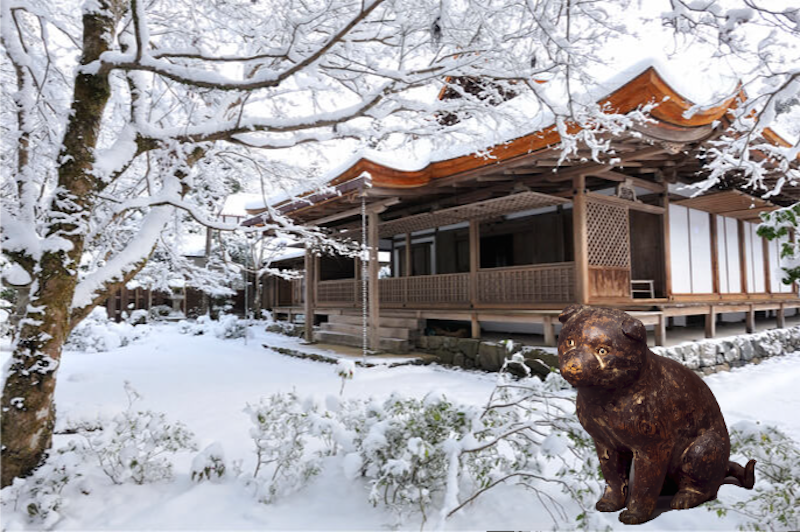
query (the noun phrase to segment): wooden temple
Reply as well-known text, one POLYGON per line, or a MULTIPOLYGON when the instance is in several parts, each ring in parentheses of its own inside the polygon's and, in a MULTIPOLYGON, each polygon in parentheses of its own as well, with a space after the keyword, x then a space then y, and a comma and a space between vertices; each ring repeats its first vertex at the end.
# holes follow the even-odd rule
MULTIPOLYGON (((719 314, 745 313, 748 332, 753 330, 756 311, 774 311, 778 326, 784 326, 784 310, 800 307, 797 286, 783 284, 778 241, 763 240, 756 233, 760 213, 799 201, 800 189, 790 184, 766 201, 738 189, 734 178, 695 198, 680 185, 703 179, 704 148, 727 128, 732 99, 717 107, 685 116, 692 103, 672 89, 656 70, 651 67, 602 100, 617 112, 626 113, 652 101, 662 102, 650 111, 653 121, 638 126, 628 135, 612 139, 615 163, 597 163, 588 156, 559 164, 559 135, 553 126, 493 147, 490 158, 472 155, 434 162, 417 171, 403 171, 362 158, 330 182, 333 192, 312 194, 273 207, 299 223, 326 228, 334 236, 362 241, 362 200, 367 210, 369 346, 402 351, 431 319, 467 322, 473 337, 480 337, 482 322, 539 324, 547 344, 555 345, 557 316, 567 304, 576 303, 621 308, 655 328, 656 344, 664 344, 668 317, 704 315, 707 336, 713 336, 719 314), (390 275, 379 278, 378 250, 390 253, 390 275)), ((270 278, 265 305, 277 313, 305 314, 308 339, 360 344, 362 293, 358 261, 341 257, 318 257, 309 250, 296 266, 305 271, 305 279, 293 282, 270 278)), ((769 142, 786 143, 777 134, 766 130, 769 142)))

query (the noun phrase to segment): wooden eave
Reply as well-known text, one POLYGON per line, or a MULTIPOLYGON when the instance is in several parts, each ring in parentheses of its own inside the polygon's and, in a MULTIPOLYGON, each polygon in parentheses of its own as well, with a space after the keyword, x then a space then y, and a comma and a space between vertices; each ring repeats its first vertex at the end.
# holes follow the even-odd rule
MULTIPOLYGON (((562 140, 554 125, 491 148, 487 157, 472 154, 432 163, 421 169, 410 171, 400 170, 362 158, 329 182, 329 186, 336 187, 352 181, 364 175, 370 175, 373 189, 365 191, 366 196, 399 194, 405 197, 429 194, 442 185, 453 186, 463 179, 502 179, 502 173, 513 173, 513 167, 519 167, 522 173, 552 161, 554 149, 562 140), (552 160, 543 161, 546 156, 552 160)), ((704 141, 715 134, 718 122, 726 123, 726 116, 744 96, 742 90, 718 106, 697 112, 688 117, 684 114, 696 105, 676 92, 660 75, 655 68, 650 67, 599 102, 611 112, 627 113, 651 102, 660 103, 648 113, 656 122, 638 125, 635 129, 644 136, 646 140, 634 140, 648 152, 647 142, 664 147, 664 153, 676 153, 685 145, 704 141)), ((353 200, 345 195, 324 199, 329 204, 327 209, 320 208, 321 202, 303 200, 278 204, 282 214, 289 214, 298 220, 310 220, 352 206, 353 200)), ((540 167, 534 175, 549 175, 548 181, 562 181, 553 177, 579 170, 562 165, 554 173, 540 167)), ((787 142, 770 129, 764 129, 764 139, 777 145, 788 146, 787 142)), ((635 150, 629 144, 630 156, 627 168, 636 167, 635 150)), ((512 176, 506 180, 512 183, 518 179, 512 176)), ((596 164, 600 170, 605 165, 596 164)), ((651 166, 659 166, 654 160, 651 166)), ((571 131, 578 131, 574 125, 571 131)))
POLYGON ((751 196, 737 190, 728 190, 671 202, 674 204, 715 214, 745 221, 760 221, 760 213, 773 211, 780 208, 766 200, 751 196))

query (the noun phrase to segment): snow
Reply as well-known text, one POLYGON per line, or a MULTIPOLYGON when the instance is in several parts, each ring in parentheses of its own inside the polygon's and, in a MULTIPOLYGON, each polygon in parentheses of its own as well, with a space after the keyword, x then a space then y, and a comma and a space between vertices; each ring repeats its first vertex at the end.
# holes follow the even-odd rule
MULTIPOLYGON (((332 356, 336 354, 278 334, 264 332, 263 324, 253 327, 250 337, 227 341, 211 335, 194 336, 180 333, 177 324, 153 325, 147 335, 129 345, 101 353, 66 351, 63 356, 56 396, 58 411, 57 430, 62 430, 68 420, 109 419, 126 408, 125 380, 143 396, 139 407, 166 413, 167 418, 184 422, 196 435, 197 447, 231 462, 242 460, 242 470, 251 472, 256 459, 249 433, 251 422, 242 409, 275 392, 291 392, 334 407, 342 384, 332 365, 284 356, 262 346, 282 347, 332 356)), ((94 478, 90 495, 69 500, 54 528, 58 530, 366 530, 385 529, 393 520, 387 510, 373 507, 367 500, 368 487, 358 475, 359 455, 343 453, 340 459, 327 462, 321 474, 302 490, 268 505, 260 504, 241 485, 228 479, 199 483, 190 480, 191 469, 202 466, 196 453, 185 452, 174 458, 175 481, 141 485, 114 485, 94 478)), ((705 378, 719 402, 728 426, 743 420, 773 424, 800 441, 800 353, 793 353, 705 378)), ((394 393, 417 398, 445 395, 449 400, 484 406, 497 379, 493 374, 445 368, 436 365, 383 367, 358 368, 343 390, 343 397, 384 399, 394 393)), ((532 493, 512 484, 497 487, 444 523, 445 529, 552 529, 552 522, 532 493)), ((742 522, 734 514, 721 518, 703 508, 682 511, 668 511, 640 527, 644 530, 733 529, 742 522)), ((734 501, 743 496, 743 489, 723 485, 719 498, 734 501)), ((615 513, 602 516, 613 529, 623 529, 615 513)), ((557 488, 544 488, 563 503, 569 503, 557 488)), ((5 522, 4 529, 11 530, 24 521, 18 518, 5 522)), ((56 435, 54 446, 64 445, 72 436, 56 435)), ((418 517, 400 528, 420 530, 418 517)), ((564 443, 552 438, 547 445, 556 452, 564 443)), ((3 343, 0 364, 9 357, 8 344, 3 343)), ((378 427, 373 425, 374 439, 382 436, 378 427)), ((424 528, 435 527, 432 520, 424 528)), ((339 367, 350 367, 349 360, 339 367)))

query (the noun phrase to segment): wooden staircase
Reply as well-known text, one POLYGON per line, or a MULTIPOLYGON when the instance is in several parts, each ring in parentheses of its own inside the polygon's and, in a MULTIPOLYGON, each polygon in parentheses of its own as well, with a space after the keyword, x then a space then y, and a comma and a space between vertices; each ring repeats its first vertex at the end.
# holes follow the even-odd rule
MULTIPOLYGON (((380 316, 379 339, 380 350, 395 353, 406 353, 412 350, 420 333, 423 320, 414 318, 387 316, 380 316)), ((322 343, 359 347, 363 346, 363 338, 362 315, 355 314, 331 314, 315 333, 315 340, 322 343)))

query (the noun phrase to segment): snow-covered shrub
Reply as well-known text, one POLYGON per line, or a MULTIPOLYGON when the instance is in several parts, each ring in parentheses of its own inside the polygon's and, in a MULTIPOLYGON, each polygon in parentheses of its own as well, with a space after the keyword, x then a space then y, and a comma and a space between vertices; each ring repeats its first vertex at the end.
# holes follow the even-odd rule
POLYGON ((192 480, 199 482, 206 480, 213 482, 219 482, 226 474, 226 467, 223 449, 219 442, 214 442, 198 454, 193 460, 191 476, 192 480))
POLYGON ((109 319, 105 307, 97 307, 73 329, 65 345, 66 350, 89 352, 102 352, 112 350, 129 344, 148 334, 150 328, 146 326, 134 326, 126 322, 117 323, 109 319))
POLYGON ((733 504, 727 504, 718 499, 709 503, 709 510, 716 511, 721 517, 731 510, 748 518, 747 522, 738 528, 745 530, 800 530, 800 445, 774 426, 766 426, 751 422, 743 421, 732 426, 730 431, 732 459, 745 463, 749 459, 756 459, 756 484, 752 493, 747 499, 733 504))
POLYGON ((313 432, 312 419, 308 412, 314 410, 313 405, 301 405, 295 393, 278 393, 260 401, 257 405, 248 405, 245 409, 253 424, 250 433, 256 447, 257 461, 252 480, 248 483, 255 488, 256 496, 260 502, 271 503, 278 497, 289 494, 301 488, 315 475, 320 471, 317 457, 308 457, 305 451, 307 443, 313 432))
POLYGON ((78 472, 81 460, 69 447, 49 452, 45 463, 35 471, 30 477, 14 479, 13 484, 3 489, 0 504, 4 516, 3 530, 20 529, 27 525, 35 529, 51 529, 60 521, 62 509, 67 505, 69 500, 80 493, 86 495, 90 493, 82 482, 82 473, 78 472))
POLYGON ((265 329, 268 332, 281 334, 292 337, 300 337, 304 335, 304 327, 302 327, 292 323, 282 321, 278 321, 269 324, 265 329))
POLYGON ((250 337, 247 321, 240 319, 234 315, 220 315, 218 320, 214 320, 210 317, 206 315, 197 317, 196 321, 188 321, 182 320, 179 324, 179 332, 196 336, 203 335, 212 335, 221 339, 235 339, 239 338, 250 337))
POLYGON ((147 310, 143 309, 136 309, 131 312, 126 318, 125 320, 128 324, 133 325, 142 325, 147 323, 149 314, 147 310))
POLYGON ((155 305, 150 308, 148 312, 150 320, 155 321, 160 321, 168 317, 172 314, 173 310, 170 306, 164 305, 155 305))
POLYGON ((406 512, 420 510, 425 520, 427 509, 436 494, 444 490, 449 468, 448 442, 459 440, 469 433, 478 411, 470 407, 459 407, 440 395, 431 394, 422 399, 407 398, 395 394, 381 403, 369 403, 359 416, 350 415, 348 423, 355 434, 354 443, 360 455, 361 472, 370 482, 369 500, 375 505, 384 505, 390 507, 401 520, 406 512))
POLYGON ((343 393, 344 389, 347 380, 352 380, 354 376, 355 370, 355 364, 352 360, 344 359, 339 359, 336 366, 336 374, 341 380, 340 397, 343 393))
POLYGON ((95 458, 103 471, 116 485, 129 481, 139 484, 172 479, 172 464, 165 454, 172 454, 186 450, 197 450, 192 432, 188 430, 183 423, 167 421, 165 414, 148 410, 139 410, 134 408, 134 403, 142 397, 126 381, 125 388, 129 401, 128 407, 112 419, 112 426, 99 431, 81 424, 71 426, 67 429, 83 437, 83 442, 74 442, 74 448, 79 454, 95 458))

